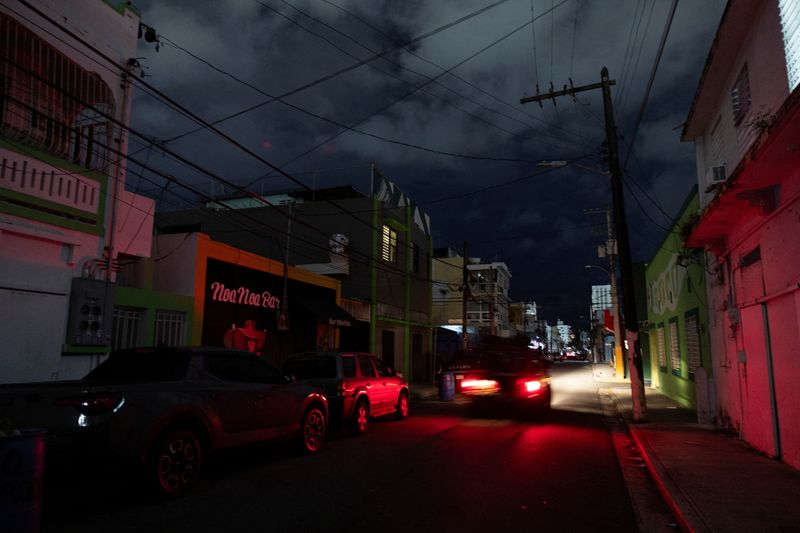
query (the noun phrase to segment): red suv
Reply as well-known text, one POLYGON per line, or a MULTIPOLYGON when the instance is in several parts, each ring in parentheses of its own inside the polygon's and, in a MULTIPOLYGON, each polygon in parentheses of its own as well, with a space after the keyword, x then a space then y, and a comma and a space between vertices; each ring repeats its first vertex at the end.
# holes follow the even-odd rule
POLYGON ((303 381, 322 388, 328 399, 332 422, 347 424, 356 435, 366 433, 371 418, 393 413, 397 419, 407 418, 409 411, 409 386, 405 379, 388 366, 376 355, 358 352, 319 351, 298 353, 289 356, 282 366, 283 372, 303 381))

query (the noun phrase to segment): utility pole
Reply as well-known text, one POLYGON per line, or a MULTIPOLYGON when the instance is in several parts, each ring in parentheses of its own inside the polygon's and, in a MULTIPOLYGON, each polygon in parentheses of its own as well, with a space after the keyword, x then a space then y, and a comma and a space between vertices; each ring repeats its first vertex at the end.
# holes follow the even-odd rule
POLYGON ((604 66, 601 72, 601 82, 576 88, 572 87, 559 91, 551 91, 545 94, 520 99, 520 103, 539 102, 561 96, 569 95, 574 97, 575 93, 601 88, 603 98, 609 170, 610 170, 614 218, 618 246, 624 310, 624 325, 626 332, 626 349, 629 366, 633 407, 633 422, 644 422, 646 410, 643 382, 641 349, 638 337, 638 325, 634 295, 635 289, 625 213, 618 149, 610 88, 616 82, 609 79, 608 69, 604 66))
POLYGON ((468 349, 467 317, 467 312, 469 293, 469 275, 467 266, 468 262, 468 244, 465 240, 463 247, 462 284, 462 332, 463 348, 468 349))
POLYGON ((614 238, 612 223, 612 214, 610 209, 588 209, 583 212, 589 214, 605 213, 607 226, 607 239, 605 247, 605 254, 608 259, 609 265, 610 291, 615 344, 614 349, 614 363, 615 371, 618 377, 624 377, 623 350, 621 320, 620 321, 621 310, 619 305, 617 281, 616 278, 616 264, 615 257, 617 253, 617 244, 614 238))

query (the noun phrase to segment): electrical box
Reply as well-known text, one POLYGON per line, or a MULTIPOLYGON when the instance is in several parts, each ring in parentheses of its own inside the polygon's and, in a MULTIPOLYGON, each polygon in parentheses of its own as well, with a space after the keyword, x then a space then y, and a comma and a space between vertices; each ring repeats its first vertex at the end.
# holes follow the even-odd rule
POLYGON ((86 278, 73 278, 71 286, 70 303, 68 318, 66 343, 72 345, 95 346, 108 346, 111 342, 114 285, 105 281, 86 278))

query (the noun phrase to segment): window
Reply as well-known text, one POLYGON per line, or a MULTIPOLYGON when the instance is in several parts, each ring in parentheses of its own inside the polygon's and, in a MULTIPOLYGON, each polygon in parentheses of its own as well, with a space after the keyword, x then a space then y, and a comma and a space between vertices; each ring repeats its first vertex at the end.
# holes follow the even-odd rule
POLYGON ((731 91, 731 99, 735 126, 739 126, 750 111, 751 103, 751 96, 747 63, 742 68, 731 91))
POLYGON ((283 378, 280 371, 267 362, 250 357, 244 357, 236 355, 212 355, 207 356, 206 370, 211 374, 223 380, 250 383, 275 384, 283 382, 283 378))
POLYGON ((332 356, 309 356, 305 357, 301 355, 293 357, 286 361, 282 367, 285 372, 292 375, 298 379, 304 380, 326 378, 336 378, 337 374, 336 363, 336 359, 332 356))
POLYGON ((115 103, 112 91, 97 73, 86 70, 51 46, 25 26, 4 13, 0 13, 0 33, 3 37, 4 60, 0 66, 0 134, 38 148, 63 159, 72 159, 82 166, 104 172, 109 161, 106 147, 111 141, 110 117, 114 116, 115 103))
POLYGON ((686 313, 685 318, 687 363, 689 378, 693 380, 697 368, 701 367, 702 363, 699 329, 699 323, 697 311, 693 310, 686 313))
POLYGON ((386 225, 383 225, 382 232, 382 260, 393 263, 397 263, 397 233, 386 225))
POLYGON ((359 366, 361 374, 361 377, 377 377, 377 374, 373 365, 370 357, 365 355, 358 355, 359 362, 359 366))
POLYGON ((157 344, 172 346, 179 346, 184 344, 185 320, 185 313, 181 312, 157 310, 156 315, 156 325, 155 340, 157 344))
POLYGON ((377 368, 379 378, 380 377, 392 377, 393 374, 387 366, 383 362, 379 360, 375 360, 374 362, 377 368))
POLYGON ((342 362, 342 373, 345 378, 351 378, 356 377, 355 361, 355 357, 351 355, 343 355, 341 360, 342 362))
POLYGON ((419 245, 415 243, 412 243, 412 266, 414 274, 419 274, 420 270, 420 252, 419 245))
POLYGON ((136 347, 139 343, 142 318, 142 311, 138 309, 126 308, 114 308, 113 314, 112 333, 112 350, 136 347))
POLYGON ((658 360, 659 368, 665 373, 667 365, 666 362, 665 339, 665 333, 664 326, 660 325, 657 330, 656 339, 657 347, 656 345, 658 360))
POLYGON ((669 323, 670 356, 672 374, 678 376, 680 375, 681 365, 681 359, 679 347, 678 327, 677 320, 678 319, 672 318, 669 323))
POLYGON ((779 4, 781 23, 784 43, 785 55, 789 85, 789 91, 792 92, 800 83, 800 3, 796 0, 779 0, 779 4))
POLYGON ((191 359, 191 355, 180 351, 148 348, 143 349, 120 351, 113 354, 83 378, 84 381, 100 382, 107 381, 126 381, 130 382, 139 381, 154 382, 180 380, 185 376, 191 359))

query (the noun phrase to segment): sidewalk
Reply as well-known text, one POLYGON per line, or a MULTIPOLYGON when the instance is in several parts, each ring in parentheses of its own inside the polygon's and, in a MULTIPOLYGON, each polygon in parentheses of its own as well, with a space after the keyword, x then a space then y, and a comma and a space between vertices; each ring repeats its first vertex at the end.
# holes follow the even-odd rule
POLYGON ((692 532, 783 532, 800 531, 800 471, 763 455, 740 440, 714 427, 698 424, 694 412, 681 406, 663 394, 649 387, 645 388, 646 414, 644 423, 632 423, 631 384, 615 377, 613 370, 606 365, 598 364, 593 367, 595 380, 601 387, 609 390, 660 491, 684 530, 692 532))

